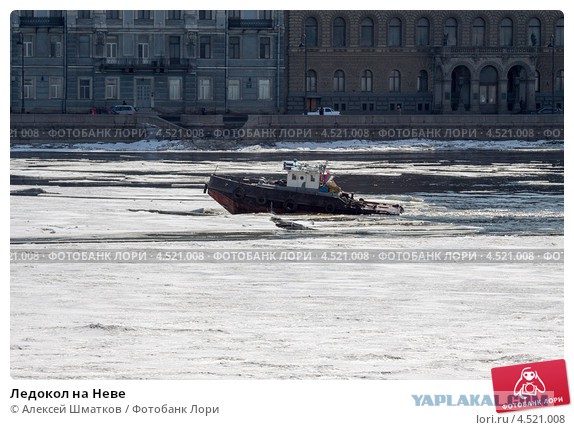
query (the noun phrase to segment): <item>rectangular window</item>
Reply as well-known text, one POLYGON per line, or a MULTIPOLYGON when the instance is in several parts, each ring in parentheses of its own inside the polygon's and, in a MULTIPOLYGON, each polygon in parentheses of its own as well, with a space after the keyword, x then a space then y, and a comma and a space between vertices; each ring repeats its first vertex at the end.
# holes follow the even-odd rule
POLYGON ((136 19, 141 20, 149 20, 153 19, 152 11, 150 10, 137 10, 136 19))
POLYGON ((228 100, 240 100, 241 98, 241 81, 238 79, 230 79, 228 82, 228 100))
POLYGON ((232 59, 239 59, 240 57, 240 38, 238 37, 229 37, 229 58, 232 59))
POLYGON ((267 20, 271 20, 272 18, 273 11, 269 10, 258 11, 259 19, 267 20))
POLYGON ((78 48, 78 53, 79 57, 86 58, 91 56, 91 40, 90 35, 88 35, 82 34, 84 35, 79 35, 78 40, 79 47, 78 48))
POLYGON ((172 100, 181 100, 182 98, 182 79, 180 78, 168 78, 169 95, 169 99, 172 100))
POLYGON ((91 78, 79 78, 78 83, 78 98, 82 100, 88 100, 92 98, 91 95, 92 91, 91 90, 92 85, 91 78))
POLYGON ((107 40, 105 47, 105 51, 106 63, 111 64, 115 64, 117 63, 118 51, 118 46, 117 41, 115 38, 108 41, 107 40))
POLYGON ((180 64, 181 51, 180 44, 180 37, 178 36, 170 36, 169 39, 169 52, 170 64, 176 64, 174 65, 180 64))
POLYGON ((209 78, 199 78, 198 85, 198 100, 211 100, 212 98, 212 90, 211 79, 209 78))
POLYGON ((182 18, 182 11, 180 10, 169 10, 167 13, 167 19, 170 20, 181 20, 182 18))
POLYGON ((90 19, 91 17, 91 11, 89 10, 78 10, 77 13, 77 18, 80 19, 90 19))
POLYGON ((119 99, 119 78, 115 77, 109 77, 105 79, 105 98, 108 99, 119 99))
POLYGON ((53 57, 62 57, 62 42, 60 36, 51 36, 50 41, 50 56, 53 57))
POLYGON ((259 40, 259 58, 262 59, 267 59, 271 58, 271 41, 270 37, 261 37, 259 40))
POLYGON ((271 83, 270 79, 259 79, 258 82, 258 99, 261 100, 267 100, 271 99, 271 83))
POLYGON ((117 20, 121 19, 120 11, 118 10, 106 10, 106 19, 109 20, 117 20))
POLYGON ((138 43, 138 55, 139 63, 142 64, 149 64, 149 43, 138 43))
POLYGON ((62 99, 63 97, 63 77, 50 77, 49 80, 49 98, 52 99, 62 99))
POLYGON ((23 47, 24 53, 24 57, 33 57, 34 55, 34 37, 32 36, 24 36, 23 47))
POLYGON ((491 85, 480 85, 479 90, 480 104, 495 104, 497 97, 497 89, 495 84, 491 85))
POLYGON ((33 78, 24 78, 24 98, 27 99, 34 99, 35 97, 35 79, 33 78))
POLYGON ((213 18, 213 11, 209 10, 200 10, 199 13, 199 20, 212 20, 213 18))
POLYGON ((211 58, 211 37, 207 36, 201 36, 200 39, 200 58, 208 59, 211 58))

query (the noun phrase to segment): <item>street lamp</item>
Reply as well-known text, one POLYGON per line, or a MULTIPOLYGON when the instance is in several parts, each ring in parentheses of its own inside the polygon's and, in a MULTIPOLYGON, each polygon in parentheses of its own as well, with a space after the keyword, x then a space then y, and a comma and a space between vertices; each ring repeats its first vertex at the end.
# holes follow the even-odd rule
POLYGON ((306 38, 306 34, 303 34, 300 42, 299 47, 304 49, 304 113, 307 113, 307 73, 308 75, 307 66, 307 53, 306 38))

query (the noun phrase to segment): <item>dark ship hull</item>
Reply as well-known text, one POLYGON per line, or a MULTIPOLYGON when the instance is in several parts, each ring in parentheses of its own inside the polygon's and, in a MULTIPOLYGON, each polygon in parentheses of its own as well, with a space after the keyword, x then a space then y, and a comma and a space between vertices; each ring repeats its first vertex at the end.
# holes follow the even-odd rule
POLYGON ((266 181, 262 179, 239 178, 224 176, 212 175, 204 190, 231 214, 267 212, 280 213, 314 213, 364 215, 376 214, 381 215, 400 215, 404 210, 399 204, 389 204, 366 201, 362 199, 356 199, 351 195, 342 192, 338 193, 286 186, 285 181, 266 181))

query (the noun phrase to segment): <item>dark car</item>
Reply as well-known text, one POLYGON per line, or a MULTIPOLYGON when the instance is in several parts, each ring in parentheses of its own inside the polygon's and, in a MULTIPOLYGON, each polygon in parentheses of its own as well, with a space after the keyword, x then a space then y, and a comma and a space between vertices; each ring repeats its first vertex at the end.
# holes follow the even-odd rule
POLYGON ((108 115, 112 114, 112 112, 111 108, 103 107, 93 107, 90 112, 91 115, 108 115))

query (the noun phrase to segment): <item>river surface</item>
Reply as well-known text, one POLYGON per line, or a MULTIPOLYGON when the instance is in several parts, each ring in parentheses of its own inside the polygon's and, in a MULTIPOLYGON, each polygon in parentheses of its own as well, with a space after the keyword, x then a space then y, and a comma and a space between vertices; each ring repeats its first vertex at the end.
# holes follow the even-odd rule
POLYGON ((564 156, 562 148, 545 147, 521 149, 378 151, 335 151, 265 150, 218 152, 184 151, 11 151, 11 375, 16 378, 41 379, 89 378, 124 379, 488 379, 491 367, 563 357, 564 342, 563 261, 546 261, 537 254, 563 253, 564 213, 564 156), (271 221, 269 214, 230 215, 202 191, 210 173, 282 178, 282 160, 327 161, 339 186, 357 196, 403 204, 406 213, 399 217, 369 217, 293 215, 285 219, 305 229, 284 229, 271 221), (35 260, 28 255, 70 255, 74 252, 142 255, 149 251, 191 256, 205 255, 203 260, 165 261, 121 261, 35 260), (490 257, 479 261, 358 261, 369 251, 400 251, 440 255, 469 249, 490 257), (266 256, 318 251, 311 261, 207 260, 218 253, 264 251, 266 256))

